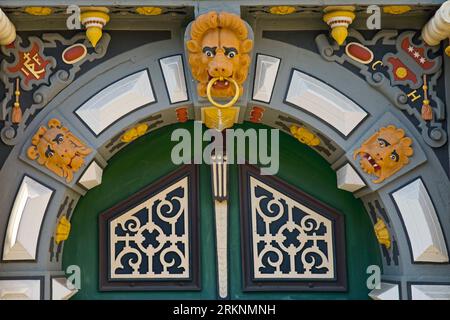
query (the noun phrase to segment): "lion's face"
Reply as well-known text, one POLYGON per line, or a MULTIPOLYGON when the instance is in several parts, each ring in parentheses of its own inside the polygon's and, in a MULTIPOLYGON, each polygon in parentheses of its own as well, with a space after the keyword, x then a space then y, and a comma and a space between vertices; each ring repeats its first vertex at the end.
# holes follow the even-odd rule
POLYGON ((51 119, 48 124, 49 128, 41 127, 32 139, 32 145, 28 149, 27 154, 30 159, 35 160, 40 164, 45 166, 52 171, 61 177, 65 177, 68 183, 73 179, 73 173, 79 170, 84 163, 84 157, 93 151, 88 148, 66 128, 65 129, 57 119, 51 119))
POLYGON ((382 128, 363 143, 359 149, 355 150, 354 155, 355 160, 358 155, 361 157, 360 164, 361 168, 367 173, 379 178, 373 181, 375 183, 380 183, 401 169, 405 165, 409 163, 409 157, 413 155, 413 150, 411 147, 412 141, 409 137, 405 137, 404 130, 398 129, 393 125, 382 128))
POLYGON ((243 21, 237 16, 227 13, 219 13, 211 12, 197 18, 192 27, 192 39, 187 42, 187 47, 189 54, 189 62, 193 76, 199 83, 197 89, 200 96, 205 97, 208 83, 212 78, 217 78, 224 79, 218 81, 212 86, 211 95, 215 97, 232 97, 236 94, 234 85, 226 78, 232 78, 239 84, 239 96, 243 91, 242 83, 246 80, 250 63, 250 57, 248 53, 251 51, 253 44, 252 40, 247 39, 247 30, 243 21))

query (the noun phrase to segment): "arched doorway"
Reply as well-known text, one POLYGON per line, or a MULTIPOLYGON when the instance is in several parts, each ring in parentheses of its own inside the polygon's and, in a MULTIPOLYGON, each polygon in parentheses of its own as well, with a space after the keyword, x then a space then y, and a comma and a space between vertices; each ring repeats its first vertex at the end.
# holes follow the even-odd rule
MULTIPOLYGON (((103 241, 99 234, 98 218, 100 214, 144 188, 177 169, 170 159, 171 148, 177 143, 171 141, 170 136, 174 129, 181 127, 193 130, 192 122, 165 127, 141 138, 129 145, 110 159, 109 164, 103 175, 103 183, 88 192, 79 202, 73 214, 71 236, 66 242, 63 254, 63 268, 77 264, 81 270, 81 289, 73 299, 216 299, 217 293, 216 243, 214 228, 214 210, 212 194, 210 167, 205 164, 199 165, 198 192, 200 196, 198 204, 200 290, 174 290, 169 287, 165 290, 147 291, 124 290, 109 292, 99 291, 99 255, 99 241, 103 241)), ((371 223, 360 200, 354 198, 351 194, 336 188, 336 174, 324 159, 310 148, 284 133, 280 137, 280 167, 277 177, 291 187, 305 193, 332 208, 344 216, 345 242, 346 254, 344 264, 347 276, 346 290, 317 289, 313 292, 299 289, 264 290, 264 285, 260 285, 260 290, 244 290, 243 255, 248 239, 243 239, 242 226, 242 215, 246 214, 240 205, 245 195, 239 192, 240 177, 238 165, 230 165, 229 182, 229 227, 228 254, 229 298, 234 299, 262 299, 266 298, 279 299, 366 299, 369 290, 366 286, 366 270, 369 265, 381 265, 378 246, 371 223)), ((235 128, 250 129, 269 128, 262 125, 245 123, 235 128)))
MULTIPOLYGON (((343 178, 340 185, 363 203, 373 225, 380 227, 384 235, 379 244, 382 261, 381 289, 373 290, 369 295, 375 299, 414 299, 424 294, 428 297, 434 296, 434 290, 447 290, 449 225, 445 223, 449 209, 443 192, 449 189, 447 155, 444 149, 433 150, 434 139, 441 144, 447 138, 440 130, 420 131, 402 107, 408 100, 396 99, 394 86, 389 91, 368 79, 363 82, 359 73, 346 61, 330 57, 325 34, 293 31, 270 32, 275 26, 262 20, 255 25, 255 47, 244 95, 236 105, 240 107, 238 123, 259 122, 289 134, 292 125, 306 128, 320 138, 322 143, 314 148, 326 161, 322 170, 332 169, 343 178), (376 185, 353 158, 353 152, 373 133, 390 124, 402 129, 413 140, 414 153, 410 163, 389 179, 376 185), (354 109, 357 104, 357 121, 346 122, 354 109), (258 73, 258 66, 266 65, 266 72, 258 73), (336 113, 343 115, 339 120, 328 116, 336 113), (414 203, 412 215, 409 203, 414 203), (304 99, 311 103, 303 106, 304 99), (270 89, 262 92, 256 88, 270 89)), ((88 191, 79 184, 83 181, 89 188, 101 182, 102 170, 108 170, 109 164, 117 161, 114 155, 127 146, 121 139, 122 135, 144 123, 148 125, 150 135, 155 139, 161 133, 160 128, 189 120, 200 120, 204 101, 197 96, 184 52, 184 45, 179 26, 167 26, 173 29, 171 39, 161 40, 161 34, 145 35, 145 44, 124 46, 121 39, 128 38, 126 33, 111 31, 111 36, 125 51, 112 51, 116 56, 100 61, 62 88, 58 85, 40 105, 43 109, 29 121, 23 122, 16 136, 10 129, 2 138, 14 145, 0 172, 0 181, 8 181, 7 192, 0 192, 0 219, 5 227, 0 230, 3 246, 0 276, 12 281, 14 290, 27 288, 26 298, 41 299, 67 299, 74 291, 65 287, 70 272, 60 263, 67 241, 56 241, 55 234, 63 218, 73 221, 76 234, 77 215, 84 215, 78 204, 88 191), (76 172, 71 183, 27 156, 32 137, 52 119, 57 119, 93 150, 85 160, 85 166, 76 172), (38 194, 39 209, 30 202, 27 206, 14 206, 31 195, 30 190, 38 194), (87 102, 88 97, 104 99, 105 104, 87 102), (167 78, 181 79, 176 85, 164 82, 167 78), (131 84, 123 87, 123 93, 116 89, 124 83, 131 84), (26 277, 18 276, 16 270, 23 270, 26 277), (145 88, 146 94, 141 96, 139 88, 145 88), (114 113, 115 108, 126 113, 114 113), (57 292, 63 286, 63 293, 57 292)), ((235 200, 232 194, 238 194, 239 169, 231 165, 231 185, 230 220, 240 227, 240 220, 232 220, 241 199, 235 200)), ((287 173, 279 172, 280 179, 307 192, 301 183, 316 181, 296 180, 297 171, 304 165, 294 161, 287 173)), ((230 283, 232 297, 264 297, 264 292, 239 292, 233 289, 243 287, 241 278, 236 284, 230 283)), ((170 171, 165 171, 135 177, 140 186, 151 184, 170 171)), ((345 210, 330 202, 323 191, 312 196, 345 215, 345 210)), ((239 244, 248 243, 230 235, 231 250, 240 250, 239 244)), ((140 170, 141 158, 123 168, 140 170)), ((123 189, 117 203, 136 190, 123 189)), ((295 148, 284 151, 290 155, 299 148, 306 148, 293 140, 295 148)), ((358 274, 364 274, 358 286, 366 285, 365 269, 361 268, 358 274)), ((229 271, 241 265, 230 258, 229 271)), ((155 149, 150 150, 156 166, 162 163, 155 155, 155 149)), ((98 279, 91 272, 92 288, 97 287, 98 279)), ((353 290, 350 286, 348 294, 336 294, 337 298, 352 295, 353 290)), ((359 34, 349 30, 352 37, 361 42, 359 34)), ((68 247, 72 236, 66 228, 64 236, 69 236, 68 247)), ((209 168, 200 169, 209 178, 209 168)), ((329 185, 337 192, 334 179, 329 185)), ((366 45, 379 46, 369 39, 366 45)), ((341 191, 342 198, 353 196, 341 191)), ((352 251, 347 242, 347 256, 352 251)), ((312 298, 321 294, 306 293, 312 298)), ((215 274, 208 279, 214 284, 215 274)), ((374 231, 365 229, 369 235, 374 231)), ((380 35, 391 36, 381 31, 380 35)))

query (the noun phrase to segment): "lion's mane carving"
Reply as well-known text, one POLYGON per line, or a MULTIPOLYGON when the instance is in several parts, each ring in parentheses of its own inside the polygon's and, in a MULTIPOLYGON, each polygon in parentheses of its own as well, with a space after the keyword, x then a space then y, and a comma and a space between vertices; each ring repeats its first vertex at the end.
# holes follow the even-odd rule
POLYGON ((243 91, 242 83, 246 80, 251 59, 249 54, 253 46, 253 41, 248 38, 248 32, 247 27, 243 20, 238 16, 227 12, 210 12, 200 16, 193 22, 190 34, 191 38, 187 41, 186 45, 189 56, 189 63, 193 76, 198 82, 197 91, 200 96, 205 97, 208 82, 213 78, 219 78, 222 80, 216 82, 211 89, 211 95, 215 97, 231 97, 235 95, 235 88, 226 78, 232 78, 239 84, 240 96, 243 91))
POLYGON ((389 126, 383 127, 364 142, 362 143, 361 147, 354 151, 354 158, 356 159, 358 155, 361 157, 360 164, 361 168, 367 173, 375 176, 379 179, 373 180, 374 183, 380 183, 397 172, 403 167, 409 163, 409 157, 413 156, 412 139, 406 136, 403 129, 399 129, 392 125, 389 126))
POLYGON ((73 178, 73 173, 79 170, 84 163, 84 157, 93 151, 70 132, 68 128, 62 126, 60 121, 56 119, 51 119, 48 123, 48 128, 42 125, 32 139, 32 144, 27 151, 27 155, 30 159, 35 160, 41 165, 45 165, 50 170, 59 176, 65 178, 67 182, 71 182, 73 178))

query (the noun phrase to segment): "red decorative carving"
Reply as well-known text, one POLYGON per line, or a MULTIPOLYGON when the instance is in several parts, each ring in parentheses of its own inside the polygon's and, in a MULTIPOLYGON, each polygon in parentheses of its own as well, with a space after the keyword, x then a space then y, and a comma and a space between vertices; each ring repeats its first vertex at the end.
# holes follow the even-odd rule
POLYGON ((31 49, 27 52, 19 50, 18 57, 19 55, 19 60, 17 64, 11 67, 6 70, 12 73, 20 71, 24 76, 23 80, 25 85, 28 85, 29 81, 34 80, 40 80, 45 78, 46 72, 46 67, 51 61, 46 59, 40 55, 40 48, 38 43, 34 42, 31 49))
POLYGON ((348 56, 354 60, 364 64, 368 64, 372 61, 374 56, 372 51, 368 48, 364 46, 361 44, 354 42, 352 42, 347 45, 345 49, 348 56))
POLYGON ((184 122, 188 121, 188 111, 187 107, 182 107, 175 110, 177 115, 177 119, 180 123, 184 123, 184 122))
POLYGON ((65 63, 69 64, 73 64, 81 60, 86 56, 87 52, 87 48, 82 44, 75 44, 65 49, 62 55, 62 58, 65 63))
POLYGON ((250 111, 250 119, 248 119, 252 122, 257 123, 261 122, 265 109, 261 107, 257 106, 255 106, 252 109, 251 113, 250 111))
POLYGON ((404 51, 423 69, 426 70, 433 68, 436 62, 428 60, 426 56, 425 55, 425 49, 422 47, 416 47, 411 43, 409 38, 407 36, 402 42, 401 46, 404 51))
POLYGON ((409 80, 416 84, 418 83, 418 80, 414 72, 413 72, 398 58, 391 57, 387 59, 389 63, 392 64, 393 70, 394 79, 397 81, 402 81, 409 80), (401 76, 401 72, 398 72, 400 68, 403 68, 406 72, 406 74, 401 76))

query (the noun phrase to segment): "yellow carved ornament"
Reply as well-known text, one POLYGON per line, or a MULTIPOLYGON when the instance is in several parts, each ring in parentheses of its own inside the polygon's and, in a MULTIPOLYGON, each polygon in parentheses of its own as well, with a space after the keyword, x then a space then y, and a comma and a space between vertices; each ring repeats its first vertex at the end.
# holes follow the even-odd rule
POLYGON ((377 217, 377 221, 374 226, 374 230, 378 241, 381 245, 385 245, 387 249, 389 249, 391 245, 391 239, 389 231, 386 225, 382 219, 378 218, 377 217))
POLYGON ((395 72, 397 77, 401 79, 405 78, 406 77, 408 73, 406 69, 407 68, 402 67, 398 67, 400 68, 397 68, 395 72))
POLYGON ((384 6, 383 8, 383 12, 389 14, 398 15, 406 13, 412 10, 413 9, 409 6, 384 6))
POLYGON ((51 119, 48 123, 48 128, 42 125, 32 138, 31 145, 26 152, 29 159, 36 160, 38 164, 46 167, 59 176, 65 178, 67 182, 71 182, 73 178, 73 174, 79 170, 84 164, 84 158, 93 151, 89 148, 80 140, 67 128, 63 126, 59 120, 55 119, 51 119))
POLYGON ((102 30, 105 25, 109 22, 110 18, 108 14, 108 10, 106 8, 102 12, 100 8, 93 11, 82 11, 80 17, 81 23, 85 26, 86 30, 86 36, 91 43, 94 48, 95 48, 98 42, 102 36, 102 30))
POLYGON ((377 177, 377 179, 373 180, 373 183, 380 183, 397 172, 403 167, 409 163, 409 157, 413 156, 412 139, 406 136, 403 129, 399 129, 392 125, 386 127, 383 127, 364 142, 362 143, 361 147, 354 151, 354 159, 360 156, 360 166, 362 170, 369 174, 377 177))
POLYGON ((324 22, 325 22, 330 26, 331 30, 331 35, 339 45, 343 44, 348 35, 348 26, 352 23, 356 16, 354 12, 350 10, 346 11, 347 10, 338 10, 336 11, 330 11, 325 13, 323 17, 324 22))
POLYGON ((70 221, 65 217, 67 216, 63 216, 59 221, 56 228, 55 236, 55 240, 56 244, 58 244, 63 241, 67 240, 71 229, 71 225, 70 221))
POLYGON ((289 6, 274 6, 270 8, 269 11, 271 14, 280 15, 286 15, 294 13, 296 11, 295 7, 289 6))
POLYGON ((209 81, 209 82, 207 86, 207 97, 210 102, 215 106, 219 108, 228 108, 234 105, 237 101, 239 97, 239 86, 237 82, 232 78, 218 79, 220 78, 214 78, 209 81), (235 88, 235 94, 232 100, 227 103, 223 104, 221 104, 215 101, 212 96, 211 91, 211 90, 214 85, 214 84, 219 81, 225 81, 225 83, 232 82, 235 88))
POLYGON ((237 120, 239 112, 239 108, 237 107, 222 108, 212 107, 203 107, 202 110, 202 120, 208 128, 217 130, 221 131, 228 128, 231 128, 237 120))
POLYGON ((135 10, 138 14, 143 15, 160 15, 162 12, 162 8, 156 7, 137 7, 135 10))
POLYGON ((310 146, 316 146, 320 144, 320 139, 305 127, 300 127, 293 125, 290 128, 291 134, 302 143, 307 145, 310 146))
POLYGON ((192 23, 190 33, 190 38, 186 43, 189 64, 193 76, 197 82, 198 80, 197 89, 199 96, 207 97, 207 87, 212 79, 219 78, 211 86, 210 96, 217 98, 223 98, 241 96, 243 91, 243 83, 247 77, 251 60, 249 54, 253 47, 253 41, 248 38, 248 31, 247 26, 243 20, 237 15, 225 12, 210 12, 201 15, 192 23), (238 85, 237 89, 234 83, 235 81, 238 85))
POLYGON ((148 125, 144 123, 145 124, 140 124, 135 127, 130 129, 123 134, 121 138, 121 141, 127 143, 128 143, 135 140, 146 133, 148 129, 148 125))
POLYGON ((38 16, 44 16, 51 15, 53 11, 53 9, 49 7, 27 7, 23 10, 28 14, 38 16))

